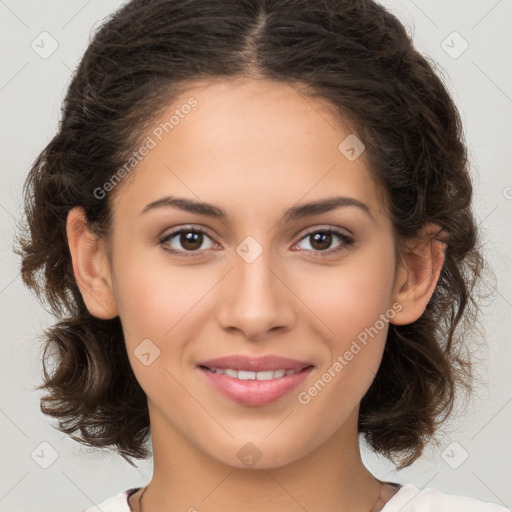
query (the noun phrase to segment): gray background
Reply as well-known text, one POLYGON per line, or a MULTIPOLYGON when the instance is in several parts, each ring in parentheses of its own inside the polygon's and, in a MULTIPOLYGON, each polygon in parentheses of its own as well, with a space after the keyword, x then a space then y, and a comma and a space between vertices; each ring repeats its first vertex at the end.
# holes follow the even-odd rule
MULTIPOLYGON (((1 396, 0 401, 0 512, 77 511, 95 505, 127 488, 146 484, 151 478, 151 461, 141 462, 137 471, 115 454, 87 449, 57 431, 39 409, 39 392, 32 391, 41 380, 39 333, 52 324, 52 318, 42 309, 33 295, 21 284, 16 257, 11 251, 15 218, 20 217, 21 186, 31 163, 55 133, 60 113, 60 105, 72 72, 88 43, 91 29, 123 3, 118 0, 63 1, 0 0, 1 65, 0 70, 1 147, 0 190, 0 309, 2 332, 0 347, 1 396), (53 54, 43 59, 31 46, 32 42, 51 50, 49 37, 39 35, 46 30, 59 45, 53 54)), ((486 340, 483 350, 478 351, 481 383, 468 407, 445 425, 440 445, 429 447, 420 461, 400 473, 390 464, 362 448, 365 462, 377 477, 458 494, 512 506, 512 389, 510 376, 512 313, 511 267, 512 241, 512 184, 510 138, 512 131, 512 30, 512 0, 389 0, 382 2, 406 24, 419 50, 436 61, 462 113, 475 180, 475 210, 483 232, 486 254, 496 270, 497 280, 486 282, 493 295, 484 305, 482 319, 486 340)))

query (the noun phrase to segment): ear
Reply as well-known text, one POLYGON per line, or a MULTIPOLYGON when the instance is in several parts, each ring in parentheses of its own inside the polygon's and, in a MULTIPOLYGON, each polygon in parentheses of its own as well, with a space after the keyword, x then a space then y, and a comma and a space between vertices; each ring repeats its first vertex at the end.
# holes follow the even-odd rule
POLYGON ((72 265, 75 278, 87 308, 91 315, 101 319, 112 319, 118 315, 113 293, 109 261, 107 256, 105 240, 96 236, 91 230, 84 211, 82 207, 75 207, 69 211, 67 218, 66 231, 72 261, 72 265))
POLYGON ((445 258, 446 244, 446 238, 441 226, 431 223, 422 230, 419 237, 410 239, 406 243, 406 247, 401 261, 397 270, 394 288, 394 301, 400 304, 402 308, 389 322, 398 325, 406 325, 414 322, 423 314, 427 305, 435 290, 445 258))

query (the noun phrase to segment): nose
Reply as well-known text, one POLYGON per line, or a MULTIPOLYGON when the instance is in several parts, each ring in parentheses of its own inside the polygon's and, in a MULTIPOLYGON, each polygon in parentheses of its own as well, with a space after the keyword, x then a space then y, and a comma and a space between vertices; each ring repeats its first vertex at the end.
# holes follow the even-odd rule
POLYGON ((268 332, 287 331, 292 328, 296 320, 296 314, 294 306, 294 295, 291 285, 286 282, 286 273, 282 265, 277 264, 269 251, 263 251, 254 261, 248 262, 237 254, 234 258, 234 267, 223 282, 222 299, 217 312, 217 319, 221 327, 227 331, 242 333, 247 340, 257 341, 264 339, 268 332))

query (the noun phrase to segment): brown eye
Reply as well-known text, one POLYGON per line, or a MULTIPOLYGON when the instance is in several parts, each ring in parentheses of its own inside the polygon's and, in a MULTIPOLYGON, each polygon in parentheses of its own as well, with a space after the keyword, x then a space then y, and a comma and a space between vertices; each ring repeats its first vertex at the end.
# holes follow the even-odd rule
POLYGON ((189 231, 187 232, 183 232, 180 234, 179 241, 182 247, 188 250, 196 250, 200 248, 203 242, 203 234, 196 232, 189 231))
POLYGON ((166 251, 185 256, 190 256, 186 253, 193 253, 202 250, 215 247, 216 245, 211 239, 206 232, 201 229, 195 228, 182 228, 171 233, 162 238, 159 242, 166 251), (204 247, 204 243, 208 240, 212 241, 210 247, 204 247))
POLYGON ((310 248, 306 247, 306 249, 315 255, 323 255, 314 253, 325 253, 326 255, 330 255, 346 249, 354 243, 354 239, 343 233, 335 229, 329 228, 331 229, 317 229, 306 234, 301 240, 298 245, 304 241, 309 241, 310 248), (341 241, 334 249, 330 249, 332 245, 336 239, 341 241))
POLYGON ((314 249, 322 251, 328 249, 332 242, 332 234, 328 232, 319 232, 309 236, 312 242, 311 244, 314 249))

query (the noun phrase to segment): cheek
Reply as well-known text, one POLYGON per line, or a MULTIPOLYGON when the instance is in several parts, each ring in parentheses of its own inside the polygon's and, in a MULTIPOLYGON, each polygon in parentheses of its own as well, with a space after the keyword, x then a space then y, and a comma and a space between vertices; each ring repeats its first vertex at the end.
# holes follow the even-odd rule
POLYGON ((319 321, 319 330, 323 335, 330 353, 330 358, 319 371, 317 377, 321 381, 312 389, 305 391, 315 397, 316 406, 327 413, 333 402, 343 402, 344 406, 337 411, 341 417, 359 402, 373 380, 380 364, 388 330, 389 320, 395 315, 390 301, 393 282, 393 247, 382 245, 379 250, 361 251, 337 268, 319 271, 313 276, 309 276, 304 284, 303 293, 319 321), (311 282, 316 283, 313 288, 311 282))
POLYGON ((394 273, 393 247, 382 245, 379 247, 357 252, 347 258, 339 267, 319 268, 301 278, 301 296, 306 298, 305 302, 326 328, 330 338, 335 340, 334 344, 340 349, 366 329, 374 325, 379 318, 390 308, 394 273))
POLYGON ((208 321, 207 298, 211 296, 208 292, 215 292, 215 285, 219 278, 214 272, 201 269, 199 267, 172 265, 159 256, 157 261, 137 256, 134 252, 125 251, 131 256, 119 257, 116 263, 116 280, 115 293, 120 317, 122 322, 128 354, 133 370, 140 384, 149 397, 157 391, 163 380, 172 384, 172 380, 164 370, 167 369, 174 374, 184 365, 190 364, 190 356, 185 345, 190 339, 200 336, 201 327, 208 321), (149 359, 153 361, 147 366, 143 364, 142 354, 150 353, 149 359))
POLYGON ((158 254, 150 258, 132 254, 128 257, 119 257, 116 266, 116 273, 119 277, 116 281, 116 300, 121 318, 124 326, 132 338, 148 338, 163 339, 172 331, 180 328, 180 321, 185 317, 192 317, 196 311, 200 310, 199 304, 201 300, 213 286, 215 276, 201 271, 198 267, 189 267, 172 264, 166 260, 165 255, 158 254))

